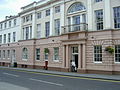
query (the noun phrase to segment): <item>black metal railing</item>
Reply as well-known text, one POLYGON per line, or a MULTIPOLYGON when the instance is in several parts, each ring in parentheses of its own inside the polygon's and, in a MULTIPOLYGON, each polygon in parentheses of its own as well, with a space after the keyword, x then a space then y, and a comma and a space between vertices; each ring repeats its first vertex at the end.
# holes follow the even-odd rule
POLYGON ((87 31, 88 29, 88 24, 84 23, 80 23, 82 24, 76 24, 64 26, 62 28, 62 34, 69 33, 70 32, 83 31, 87 31))

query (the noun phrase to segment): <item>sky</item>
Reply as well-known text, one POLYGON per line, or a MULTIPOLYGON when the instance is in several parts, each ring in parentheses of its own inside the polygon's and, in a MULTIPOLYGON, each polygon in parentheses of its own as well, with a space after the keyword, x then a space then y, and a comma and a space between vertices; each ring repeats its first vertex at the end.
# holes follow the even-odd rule
POLYGON ((0 21, 4 20, 5 18, 5 16, 16 15, 21 11, 21 7, 25 6, 35 1, 41 1, 39 0, 0 0, 0 21))

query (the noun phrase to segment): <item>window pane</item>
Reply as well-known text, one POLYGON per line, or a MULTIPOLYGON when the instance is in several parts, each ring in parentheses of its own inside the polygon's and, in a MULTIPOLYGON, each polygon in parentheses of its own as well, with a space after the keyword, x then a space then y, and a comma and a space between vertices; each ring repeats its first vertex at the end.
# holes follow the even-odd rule
POLYGON ((96 45, 98 46, 94 46, 94 61, 97 62, 102 62, 102 46, 100 45, 96 45))
POLYGON ((45 24, 46 34, 45 32, 46 35, 44 36, 49 37, 50 31, 50 22, 46 22, 45 24))
POLYGON ((2 35, 0 35, 0 45, 2 42, 2 35))
POLYGON ((60 11, 60 6, 56 6, 58 7, 55 7, 55 13, 61 12, 60 11))
POLYGON ((95 10, 96 22, 96 26, 97 30, 103 30, 103 10, 97 10, 96 12, 95 10))
POLYGON ((40 60, 40 49, 36 49, 36 60, 40 60))
POLYGON ((114 12, 114 28, 120 28, 120 7, 115 7, 113 8, 114 12))
POLYGON ((59 48, 57 47, 55 48, 54 49, 54 60, 59 60, 59 48))
POLYGON ((37 24, 37 38, 41 38, 41 24, 37 24))
POLYGON ((101 2, 103 0, 95 0, 95 2, 101 2))
POLYGON ((49 16, 50 14, 50 9, 46 10, 46 16, 49 16))
POLYGON ((6 43, 6 34, 4 34, 4 43, 6 43))
POLYGON ((115 45, 115 62, 120 62, 120 45, 115 45))
POLYGON ((28 59, 28 52, 27 48, 23 48, 23 53, 22 51, 23 55, 23 59, 28 59))
POLYGON ((37 19, 40 19, 41 17, 41 12, 37 13, 37 19))
POLYGON ((13 32, 13 42, 17 41, 16 40, 16 32, 13 32))
POLYGON ((85 10, 85 7, 80 3, 75 3, 72 5, 71 6, 68 10, 68 13, 71 13, 83 10, 85 10))
POLYGON ((56 19, 55 22, 55 27, 54 25, 55 29, 55 35, 59 35, 60 33, 60 19, 56 19))

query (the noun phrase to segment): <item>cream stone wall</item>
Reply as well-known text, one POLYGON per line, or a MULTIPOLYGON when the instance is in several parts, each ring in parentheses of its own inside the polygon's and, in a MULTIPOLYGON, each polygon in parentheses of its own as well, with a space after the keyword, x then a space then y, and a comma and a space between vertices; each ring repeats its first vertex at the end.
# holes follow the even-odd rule
MULTIPOLYGON (((78 46, 78 67, 77 72, 82 72, 91 73, 89 72, 96 73, 105 73, 113 74, 119 72, 120 74, 120 63, 116 63, 115 60, 115 56, 110 54, 105 51, 106 46, 111 46, 120 45, 120 33, 119 29, 114 29, 114 24, 113 7, 115 7, 120 6, 120 4, 119 0, 104 0, 101 2, 95 3, 94 0, 83 0, 61 0, 55 1, 57 0, 51 0, 51 2, 48 0, 44 2, 35 2, 30 5, 23 7, 23 11, 19 13, 21 18, 20 22, 21 40, 15 43, 7 44, 2 44, 0 45, 0 49, 1 51, 6 50, 6 57, 5 59, 1 58, 0 62, 5 63, 11 63, 12 57, 9 60, 7 57, 7 50, 11 50, 9 51, 16 50, 15 61, 16 63, 17 61, 18 67, 26 67, 23 65, 27 65, 28 68, 39 68, 44 69, 45 63, 45 61, 44 48, 48 48, 50 52, 48 55, 48 70, 69 71, 71 71, 71 64, 72 56, 72 52, 71 48, 74 46, 78 46), (81 12, 86 13, 87 15, 86 19, 88 26, 88 31, 84 31, 86 30, 72 32, 62 33, 63 27, 60 28, 60 32, 61 34, 59 36, 55 36, 54 33, 55 29, 54 28, 54 20, 56 19, 60 19, 60 22, 61 26, 65 26, 68 25, 67 17, 69 16, 67 13, 69 7, 76 2, 80 2, 86 7, 86 11, 81 12), (98 10, 103 8, 104 30, 96 31, 95 16, 95 10, 98 10), (94 60, 94 45, 102 45, 102 62, 97 64, 94 60), (23 35, 22 28, 31 25, 32 27, 32 39, 27 40, 23 40, 23 35), (45 37, 45 22, 47 22, 50 21, 50 35, 49 37, 45 37), (53 59, 54 55, 54 49, 55 47, 59 47, 59 59, 60 60, 56 61, 53 59), (23 24, 22 18, 27 15, 31 15, 32 13, 33 17, 32 21, 27 22, 23 24), (23 47, 28 49, 28 59, 23 61, 22 56, 23 52, 22 51, 23 47), (41 24, 41 38, 39 39, 35 38, 37 37, 37 24, 41 24), (36 48, 40 48, 40 60, 36 60, 36 56, 35 52, 36 48), (60 6, 60 10, 61 9, 59 13, 55 13, 55 8, 56 6, 60 6), (38 12, 41 12, 42 16, 40 19, 37 19, 37 16, 36 16, 38 12), (50 16, 46 16, 46 10, 50 8, 50 16)), ((77 13, 73 14, 69 15, 71 16, 78 15, 80 12, 77 13)))

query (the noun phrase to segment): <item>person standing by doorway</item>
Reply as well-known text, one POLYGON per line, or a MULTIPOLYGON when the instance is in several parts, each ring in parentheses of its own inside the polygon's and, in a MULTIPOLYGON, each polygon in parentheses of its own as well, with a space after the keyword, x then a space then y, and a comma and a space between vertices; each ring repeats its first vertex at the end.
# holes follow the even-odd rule
POLYGON ((71 70, 72 72, 76 72, 77 70, 76 66, 75 61, 71 60, 71 70))

